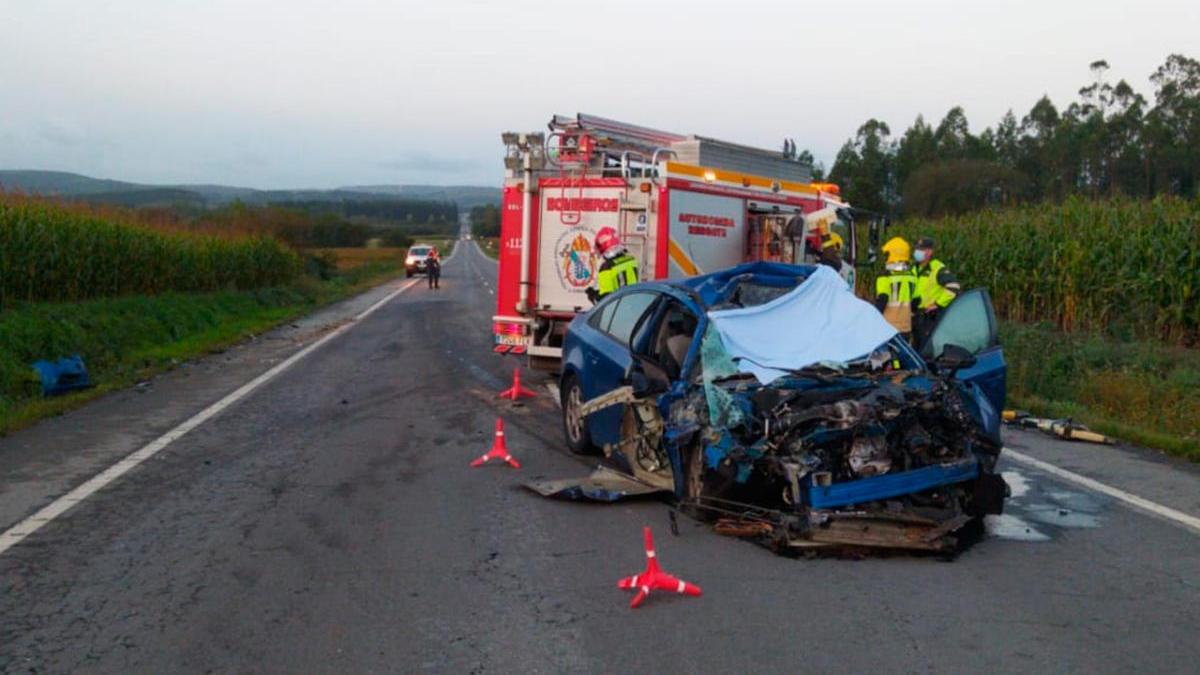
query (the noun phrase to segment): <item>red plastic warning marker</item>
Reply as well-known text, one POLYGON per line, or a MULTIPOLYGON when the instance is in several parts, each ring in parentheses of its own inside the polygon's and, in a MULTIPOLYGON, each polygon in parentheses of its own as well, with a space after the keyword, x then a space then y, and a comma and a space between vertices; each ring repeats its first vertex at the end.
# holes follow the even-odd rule
POLYGON ((520 468, 520 464, 509 452, 506 447, 505 438, 502 419, 497 418, 496 423, 495 437, 492 448, 488 452, 471 462, 470 466, 473 468, 481 466, 492 459, 501 459, 515 469, 520 468))
POLYGON ((531 398, 536 396, 535 392, 522 387, 519 372, 519 368, 514 368, 512 387, 499 393, 497 397, 502 398, 509 399, 515 402, 521 397, 529 397, 531 398))
POLYGON ((644 529, 644 537, 646 553, 648 560, 646 569, 643 573, 622 579, 618 583, 618 588, 625 589, 637 588, 638 592, 630 603, 630 608, 637 608, 649 594, 653 590, 667 591, 694 596, 700 596, 702 592, 699 587, 679 579, 662 571, 658 564, 653 544, 651 529, 647 525, 644 529))

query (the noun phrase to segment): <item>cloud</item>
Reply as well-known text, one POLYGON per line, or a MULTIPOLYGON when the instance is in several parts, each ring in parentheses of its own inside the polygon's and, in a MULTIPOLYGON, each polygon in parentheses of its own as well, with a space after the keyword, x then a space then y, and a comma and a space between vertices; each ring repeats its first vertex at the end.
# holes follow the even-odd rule
POLYGON ((84 144, 89 138, 80 124, 60 118, 49 118, 41 123, 38 130, 38 136, 42 139, 58 145, 72 147, 84 144))
POLYGON ((430 154, 422 152, 414 152, 396 159, 379 162, 378 166, 388 169, 407 171, 419 171, 435 173, 459 173, 479 168, 479 161, 460 158, 444 157, 436 157, 430 154))

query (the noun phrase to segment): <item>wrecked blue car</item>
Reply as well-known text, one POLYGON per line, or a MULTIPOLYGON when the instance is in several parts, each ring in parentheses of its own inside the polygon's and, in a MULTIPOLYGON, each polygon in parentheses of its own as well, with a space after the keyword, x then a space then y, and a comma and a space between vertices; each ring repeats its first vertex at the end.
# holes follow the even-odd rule
POLYGON ((575 453, 602 452, 617 469, 643 484, 673 493, 683 510, 715 523, 720 532, 757 539, 778 549, 797 550, 826 547, 889 548, 947 551, 956 547, 956 532, 985 514, 999 513, 1009 490, 994 468, 1000 451, 1000 411, 1004 406, 1006 370, 990 299, 981 288, 962 293, 942 314, 919 353, 826 267, 752 263, 680 281, 640 283, 612 294, 570 324, 564 342, 560 387, 565 438, 575 453))

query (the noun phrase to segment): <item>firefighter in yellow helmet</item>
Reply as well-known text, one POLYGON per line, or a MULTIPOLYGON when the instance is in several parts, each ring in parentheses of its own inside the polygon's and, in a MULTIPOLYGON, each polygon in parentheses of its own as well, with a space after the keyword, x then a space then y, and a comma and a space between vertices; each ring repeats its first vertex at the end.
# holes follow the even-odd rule
POLYGON ((901 237, 894 237, 884 244, 882 250, 887 256, 885 265, 886 273, 877 278, 875 304, 886 320, 907 339, 911 338, 912 328, 912 301, 915 296, 916 278, 911 269, 911 249, 909 243, 901 237))
POLYGON ((830 232, 821 236, 821 249, 818 262, 828 266, 840 273, 844 263, 841 257, 844 241, 842 237, 836 232, 830 232))

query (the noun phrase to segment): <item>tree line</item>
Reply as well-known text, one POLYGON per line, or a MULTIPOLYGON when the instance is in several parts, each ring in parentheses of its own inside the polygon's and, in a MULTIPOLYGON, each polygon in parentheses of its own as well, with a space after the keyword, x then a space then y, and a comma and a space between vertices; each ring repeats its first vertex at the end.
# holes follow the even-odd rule
MULTIPOLYGON (((1102 60, 1091 63, 1092 81, 1079 90, 1079 99, 1061 110, 1045 95, 1020 119, 1010 109, 996 125, 972 135, 963 109, 956 105, 934 126, 921 116, 897 139, 886 122, 871 118, 841 147, 828 176, 856 206, 890 215, 933 216, 965 212, 988 206, 1064 199, 1070 195, 1150 197, 1161 194, 1196 196, 1200 184, 1200 61, 1174 53, 1149 76, 1154 89, 1152 103, 1123 79, 1113 85, 1105 79, 1110 65, 1102 60)), ((815 179, 824 179, 824 172, 818 164, 814 170, 815 179)), ((804 150, 799 158, 811 161, 812 154, 804 150)))
POLYGON ((331 214, 348 219, 362 219, 382 223, 427 224, 456 223, 458 216, 458 208, 454 202, 410 199, 377 198, 372 199, 314 200, 293 200, 277 202, 271 202, 271 206, 296 209, 318 216, 331 214))
POLYGON ((501 225, 501 212, 498 206, 493 203, 473 207, 469 213, 469 218, 472 232, 474 237, 499 237, 501 225))

